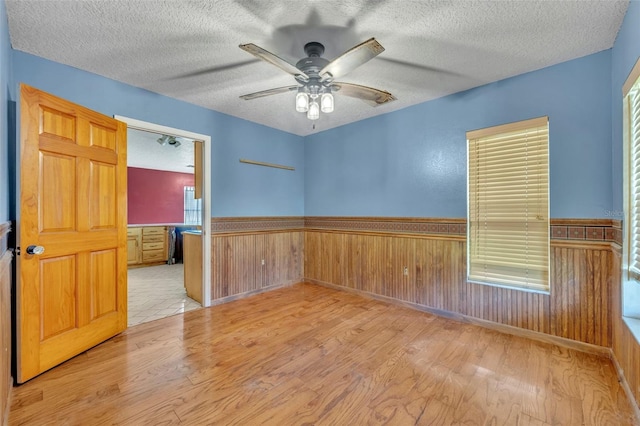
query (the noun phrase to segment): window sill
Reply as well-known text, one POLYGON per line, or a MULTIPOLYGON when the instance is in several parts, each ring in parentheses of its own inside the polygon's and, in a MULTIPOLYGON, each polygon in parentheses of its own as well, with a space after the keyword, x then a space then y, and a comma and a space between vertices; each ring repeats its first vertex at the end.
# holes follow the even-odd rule
POLYGON ((629 317, 623 317, 623 320, 635 338, 637 343, 640 344, 640 319, 629 317))
POLYGON ((640 284, 635 281, 623 281, 623 319, 639 344, 640 344, 640 284))

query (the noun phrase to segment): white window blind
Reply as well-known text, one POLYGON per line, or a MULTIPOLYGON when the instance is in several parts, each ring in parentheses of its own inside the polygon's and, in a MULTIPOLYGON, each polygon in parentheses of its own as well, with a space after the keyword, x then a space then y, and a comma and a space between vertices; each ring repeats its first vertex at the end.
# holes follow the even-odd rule
POLYGON ((629 163, 629 228, 629 258, 628 262, 630 275, 637 280, 640 280, 640 80, 633 85, 627 96, 628 106, 628 123, 629 163))
POLYGON ((467 133, 468 147, 468 277, 470 281, 542 291, 549 291, 549 224, 548 121, 547 116, 535 119, 474 131, 467 133))
POLYGON ((184 223, 191 225, 202 225, 202 215, 201 211, 202 199, 195 199, 195 187, 189 186, 184 186, 184 223))

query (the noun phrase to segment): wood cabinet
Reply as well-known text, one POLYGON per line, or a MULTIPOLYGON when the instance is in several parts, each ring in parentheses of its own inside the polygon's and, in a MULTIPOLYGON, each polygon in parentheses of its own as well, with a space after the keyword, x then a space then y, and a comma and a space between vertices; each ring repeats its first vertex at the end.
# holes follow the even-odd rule
POLYGON ((141 263, 141 254, 142 228, 128 228, 127 233, 127 264, 130 265, 141 263))
POLYGON ((167 232, 166 227, 142 227, 142 263, 148 263, 167 262, 167 232))
POLYGON ((184 273, 184 285, 188 296, 202 304, 202 238, 200 233, 188 232, 183 232, 183 251, 184 273))
POLYGON ((158 264, 166 262, 168 258, 168 243, 167 228, 164 226, 146 226, 144 227, 128 227, 128 234, 127 244, 128 254, 128 265, 139 265, 158 264))

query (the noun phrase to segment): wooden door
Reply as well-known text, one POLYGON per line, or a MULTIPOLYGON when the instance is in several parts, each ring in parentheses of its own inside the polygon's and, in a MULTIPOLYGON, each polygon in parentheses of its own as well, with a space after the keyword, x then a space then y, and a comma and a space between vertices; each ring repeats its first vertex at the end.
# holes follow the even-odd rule
POLYGON ((17 381, 21 383, 98 344, 124 330, 127 324, 126 177, 126 124, 22 84, 20 104, 20 166, 18 235, 21 252, 18 265, 17 304, 17 381), (43 254, 28 254, 28 246, 44 247, 43 254))

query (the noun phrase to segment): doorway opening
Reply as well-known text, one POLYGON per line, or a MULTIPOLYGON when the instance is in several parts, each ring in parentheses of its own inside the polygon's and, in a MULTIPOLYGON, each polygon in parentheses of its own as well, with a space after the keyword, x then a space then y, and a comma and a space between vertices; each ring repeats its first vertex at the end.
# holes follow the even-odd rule
POLYGON ((128 169, 128 327, 210 305, 210 264, 210 246, 209 242, 210 222, 210 181, 209 136, 116 116, 115 118, 127 123, 128 169))

